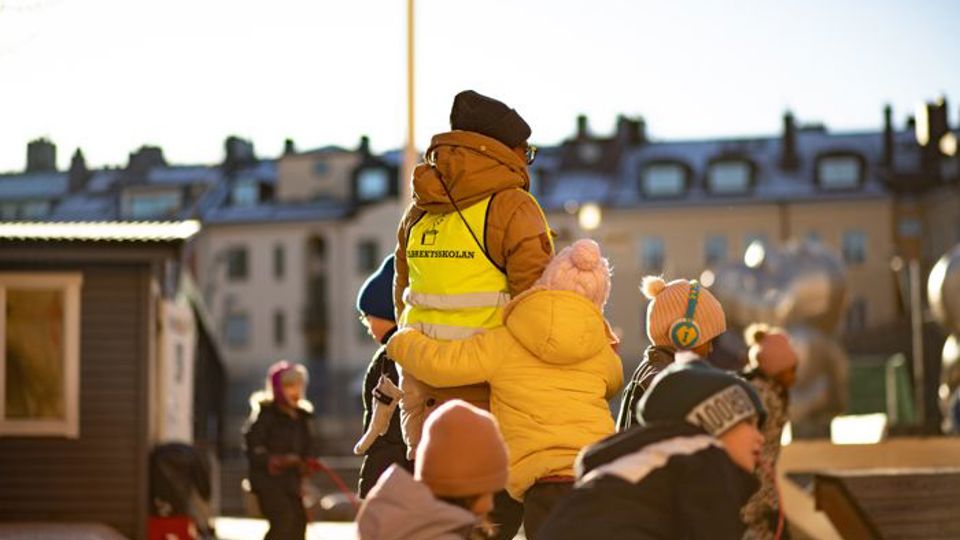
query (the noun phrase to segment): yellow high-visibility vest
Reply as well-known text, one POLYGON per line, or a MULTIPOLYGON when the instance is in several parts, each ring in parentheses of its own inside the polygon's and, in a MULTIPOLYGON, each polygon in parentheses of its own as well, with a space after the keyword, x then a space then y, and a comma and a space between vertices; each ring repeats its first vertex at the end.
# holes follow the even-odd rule
POLYGON ((448 340, 461 339, 502 325, 502 309, 510 300, 507 276, 486 254, 485 237, 485 225, 487 212, 492 196, 461 210, 462 217, 455 211, 444 214, 425 214, 409 231, 406 249, 409 283, 404 295, 405 309, 401 315, 400 326, 416 328, 432 338, 448 340))

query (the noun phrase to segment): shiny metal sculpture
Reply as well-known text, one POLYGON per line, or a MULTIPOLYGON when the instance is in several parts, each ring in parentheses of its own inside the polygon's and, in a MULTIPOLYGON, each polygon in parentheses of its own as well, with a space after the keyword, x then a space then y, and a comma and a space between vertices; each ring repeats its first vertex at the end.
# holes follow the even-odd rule
POLYGON ((927 284, 928 301, 934 316, 949 334, 942 351, 942 364, 939 394, 942 409, 944 413, 944 430, 950 433, 960 433, 960 244, 940 258, 931 272, 927 284))
POLYGON ((777 250, 756 241, 748 247, 743 263, 717 268, 712 290, 723 305, 732 327, 744 327, 757 321, 784 327, 790 334, 800 358, 796 383, 791 392, 790 417, 794 438, 830 437, 831 418, 845 411, 847 398, 848 356, 836 337, 836 328, 845 308, 846 294, 846 281, 844 268, 838 257, 816 241, 791 241, 783 250, 777 250))

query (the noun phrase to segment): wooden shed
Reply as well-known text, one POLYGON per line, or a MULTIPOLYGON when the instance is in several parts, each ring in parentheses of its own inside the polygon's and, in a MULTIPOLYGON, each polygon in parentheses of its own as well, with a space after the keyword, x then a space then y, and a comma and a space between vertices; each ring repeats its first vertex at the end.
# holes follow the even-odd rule
POLYGON ((216 420, 222 415, 224 373, 216 347, 194 303, 183 295, 182 253, 200 226, 196 221, 146 223, 0 223, 0 480, 0 522, 104 523, 131 539, 145 538, 149 504, 148 455, 154 444, 176 440, 218 448, 220 435, 216 420), (194 411, 195 394, 205 397, 194 411))

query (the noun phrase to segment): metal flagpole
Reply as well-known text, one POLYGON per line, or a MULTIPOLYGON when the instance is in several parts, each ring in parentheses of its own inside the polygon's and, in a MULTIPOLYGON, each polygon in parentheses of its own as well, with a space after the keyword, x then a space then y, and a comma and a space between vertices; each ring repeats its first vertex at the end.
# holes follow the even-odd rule
POLYGON ((406 205, 412 198, 412 187, 411 182, 413 170, 417 162, 417 158, 415 142, 415 25, 414 17, 415 11, 415 0, 407 0, 407 132, 403 163, 400 194, 402 203, 406 205))

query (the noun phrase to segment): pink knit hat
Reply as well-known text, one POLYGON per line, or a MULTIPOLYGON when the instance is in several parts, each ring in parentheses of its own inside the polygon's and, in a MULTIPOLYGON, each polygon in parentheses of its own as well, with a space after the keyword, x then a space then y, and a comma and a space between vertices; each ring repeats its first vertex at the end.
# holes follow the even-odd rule
POLYGON ((797 365, 798 357, 790 342, 789 336, 783 329, 771 327, 761 324, 755 324, 748 327, 745 333, 746 342, 750 345, 749 354, 751 365, 756 366, 766 375, 772 377, 797 365))
MULTIPOLYGON (((647 306, 646 319, 646 327, 648 338, 652 344, 674 350, 678 349, 671 339, 671 329, 675 323, 685 317, 690 301, 691 281, 680 279, 667 283, 661 276, 645 276, 642 281, 641 290, 650 301, 647 306)), ((712 340, 726 330, 725 314, 721 305, 707 288, 700 286, 699 295, 692 319, 699 328, 699 336, 692 348, 702 345, 712 340)))
POLYGON ((611 285, 611 272, 609 263, 601 254, 599 245, 593 240, 581 239, 560 251, 551 261, 536 284, 550 290, 564 290, 577 293, 585 297, 602 310, 609 296, 611 285))

